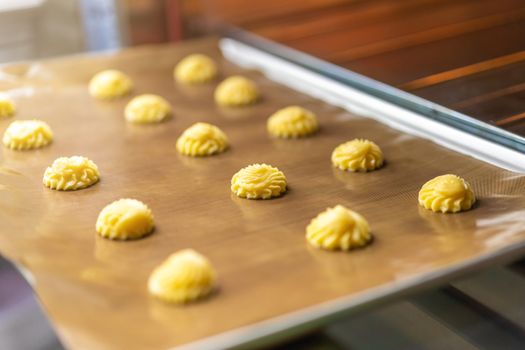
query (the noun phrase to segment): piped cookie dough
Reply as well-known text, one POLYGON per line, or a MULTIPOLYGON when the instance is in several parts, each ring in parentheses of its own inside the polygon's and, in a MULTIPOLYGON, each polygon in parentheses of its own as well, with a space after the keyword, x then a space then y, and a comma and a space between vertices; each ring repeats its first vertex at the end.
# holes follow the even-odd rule
POLYGON ((216 285, 216 274, 210 262, 202 255, 191 249, 184 249, 173 254, 153 271, 148 280, 148 289, 150 294, 161 300, 172 303, 184 303, 204 297, 210 294, 214 289, 216 285))
POLYGON ((337 205, 322 212, 310 222, 306 229, 306 239, 313 246, 329 250, 342 250, 347 251, 356 248, 365 246, 371 241, 372 237, 368 223, 361 215, 341 205, 337 205))
POLYGON ((16 107, 14 102, 7 94, 1 93, 0 94, 0 119, 3 118, 10 117, 14 115, 16 111, 16 107))
POLYGON ((89 83, 89 93, 95 98, 103 100, 113 99, 124 96, 130 93, 133 88, 132 80, 125 74, 117 70, 104 70, 94 75, 89 83))
POLYGON ((333 166, 343 170, 355 172, 365 172, 374 170, 380 168, 383 164, 384 160, 382 152, 378 145, 371 141, 363 139, 354 139, 337 146, 332 153, 331 158, 333 166))
POLYGON ((173 73, 176 81, 185 84, 195 84, 204 83, 213 80, 217 75, 217 67, 214 61, 209 57, 202 54, 191 54, 180 61, 176 66, 173 73))
POLYGON ((120 240, 128 240, 140 238, 152 232, 154 228, 154 220, 151 210, 145 204, 138 200, 132 199, 121 199, 111 203, 102 209, 98 217, 96 224, 96 230, 100 236, 111 239, 120 240))
POLYGON ((39 120, 18 120, 12 122, 5 131, 3 137, 3 144, 8 148, 15 150, 27 150, 41 148, 51 143, 53 139, 53 132, 48 124, 39 120))
POLYGON ((231 179, 231 191, 237 195, 238 197, 250 199, 268 199, 281 196, 287 189, 287 182, 284 173, 277 168, 266 164, 253 164, 238 171, 231 179))
POLYGON ((314 113, 304 108, 297 106, 290 106, 279 110, 269 117, 267 124, 267 129, 270 134, 276 137, 287 138, 297 138, 309 136, 317 131, 319 127, 317 119, 314 113))
POLYGON ((100 178, 100 174, 98 168, 95 163, 85 157, 79 156, 74 156, 70 157, 61 157, 56 159, 45 171, 43 178, 43 184, 50 189, 67 191, 72 190, 79 190, 90 186, 98 182, 100 178))
POLYGON ((468 210, 472 207, 476 200, 474 193, 469 183, 459 176, 448 174, 440 176, 434 178, 424 184, 419 192, 418 201, 421 206, 434 212, 451 213, 455 213, 468 210))
POLYGON ((221 106, 234 107, 250 105, 256 102, 259 98, 259 93, 256 84, 251 80, 241 76, 231 76, 220 83, 216 89, 214 95, 216 103, 221 106))
POLYGON ((152 94, 144 94, 133 98, 126 106, 124 112, 126 120, 129 122, 138 124, 155 123, 161 122, 169 118, 172 114, 172 108, 168 101, 160 96, 152 94))
POLYGON ((209 156, 224 152, 229 146, 229 142, 227 137, 224 132, 217 127, 207 123, 199 122, 194 124, 183 132, 183 133, 178 139, 176 145, 177 150, 183 155, 196 157, 209 156))

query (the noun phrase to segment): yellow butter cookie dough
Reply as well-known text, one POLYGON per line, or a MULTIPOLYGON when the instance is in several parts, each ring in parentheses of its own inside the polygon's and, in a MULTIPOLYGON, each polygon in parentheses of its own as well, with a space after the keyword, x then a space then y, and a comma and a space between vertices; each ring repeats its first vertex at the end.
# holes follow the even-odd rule
POLYGON ((232 107, 249 105, 254 103, 258 100, 259 96, 258 88, 253 81, 241 76, 231 76, 220 83, 217 87, 214 94, 215 100, 218 105, 232 107))
POLYGON ((150 293, 157 298, 164 301, 174 303, 184 303, 198 299, 206 296, 214 290, 216 283, 216 274, 210 262, 202 255, 191 249, 184 249, 173 254, 153 271, 150 276, 148 282, 148 289, 150 293))
POLYGON ((374 170, 380 168, 383 164, 384 160, 382 152, 378 145, 371 141, 363 139, 356 139, 343 143, 335 148, 332 153, 331 158, 333 166, 343 170, 358 172, 365 172, 374 170))
POLYGON ((253 164, 238 171, 231 179, 231 191, 237 195, 238 197, 250 199, 268 199, 281 196, 287 189, 287 182, 284 173, 277 168, 266 164, 253 164))
POLYGON ((183 132, 183 133, 178 139, 176 143, 176 147, 179 152, 184 155, 196 157, 209 156, 224 152, 229 146, 229 142, 227 137, 222 130, 215 126, 207 123, 199 122, 194 124, 183 132))
POLYGON ((154 220, 151 210, 145 204, 138 200, 132 199, 121 199, 111 203, 102 209, 98 217, 96 224, 96 231, 103 237, 118 240, 127 240, 140 238, 152 232, 154 228, 154 220))
POLYGON ((172 108, 168 101, 160 96, 152 94, 144 94, 133 98, 126 106, 124 111, 125 117, 128 122, 140 124, 151 123, 157 123, 169 118, 172 113, 172 108))
POLYGON ((314 133, 318 130, 318 122, 314 113, 304 108, 297 106, 290 106, 279 110, 269 117, 267 124, 267 129, 270 134, 276 137, 287 138, 298 138, 308 136, 314 133))
POLYGON ((108 99, 112 99, 124 96, 130 93, 133 88, 132 80, 125 74, 120 71, 111 69, 112 70, 105 70, 98 73, 93 76, 89 83, 89 93, 95 98, 104 100, 108 99))
POLYGON ((90 186, 98 182, 100 178, 100 174, 98 168, 95 163, 85 157, 79 156, 74 156, 70 157, 62 157, 58 158, 45 170, 43 178, 43 184, 50 189, 67 191, 72 190, 79 190, 90 186))
POLYGON ((14 115, 16 111, 16 107, 14 102, 7 94, 1 93, 0 94, 0 118, 4 118, 13 116, 14 115))
POLYGON ((439 176, 434 178, 424 184, 419 192, 418 200, 420 205, 425 208, 435 212, 450 213, 455 213, 468 210, 472 207, 476 200, 474 193, 469 184, 462 177, 450 174, 439 176))
POLYGON ((20 120, 16 121, 13 121, 8 127, 4 133, 3 138, 3 144, 10 149, 19 150, 27 150, 40 148, 45 146, 52 142, 53 138, 53 132, 48 124, 39 120, 20 120))
POLYGON ((174 70, 174 77, 179 83, 188 84, 196 84, 208 82, 217 76, 217 67, 214 61, 208 56, 201 54, 191 54, 180 61, 176 66, 174 70))
POLYGON ((328 250, 342 250, 347 251, 351 249, 361 247, 366 245, 371 241, 372 237, 368 223, 361 215, 341 205, 336 206, 328 209, 321 213, 311 221, 306 230, 306 239, 311 245, 328 250))

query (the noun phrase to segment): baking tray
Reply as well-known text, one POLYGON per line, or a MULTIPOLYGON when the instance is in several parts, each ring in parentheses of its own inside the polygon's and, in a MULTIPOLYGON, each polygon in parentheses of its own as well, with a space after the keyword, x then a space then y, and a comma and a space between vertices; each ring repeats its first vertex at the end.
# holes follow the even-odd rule
MULTIPOLYGON (((221 58, 216 37, 172 46, 149 46, 101 56, 80 56, 33 63, 2 66, 0 88, 9 90, 20 108, 15 119, 38 118, 48 122, 56 133, 53 145, 36 151, 18 152, 3 148, 0 172, 0 252, 22 268, 66 347, 95 349, 210 348, 258 345, 315 327, 339 315, 492 263, 513 260, 525 252, 524 196, 525 177, 443 148, 432 142, 411 136, 312 98, 270 81, 259 72, 243 70, 221 58), (148 296, 146 282, 150 271, 172 252, 190 247, 209 257, 218 272, 220 289, 213 297, 185 306, 167 305, 148 296), (251 107, 234 109, 219 108, 212 103, 216 82, 195 88, 175 85, 171 73, 175 62, 192 52, 204 52, 219 61, 222 77, 241 73, 255 80, 262 90, 263 101, 251 107), (87 94, 87 83, 95 71, 113 67, 127 72, 136 83, 135 93, 158 93, 173 103, 175 118, 162 124, 143 126, 126 124, 122 110, 131 97, 111 102, 96 101, 87 94), (369 247, 347 253, 319 251, 306 245, 305 226, 319 212, 340 203, 366 216, 376 240, 369 247), (143 239, 129 242, 110 241, 97 236, 94 227, 99 211, 109 202, 122 197, 136 198, 150 205, 158 225, 154 234, 143 239), (417 206, 417 191, 426 180, 445 173, 455 173, 469 180, 480 200, 473 210, 455 215, 434 214, 417 206), (232 175, 243 166, 262 161, 279 167, 288 177, 289 191, 281 198, 264 201, 243 200, 230 194, 229 183, 232 175), (56 157, 81 154, 95 161, 101 172, 101 183, 87 189, 73 192, 51 191, 42 185, 42 172, 56 157), (364 174, 347 173, 331 168, 330 155, 334 146, 356 137, 373 139, 383 149, 387 164, 380 170, 364 174), (174 141, 184 129, 198 120, 216 124, 229 136, 232 147, 227 153, 199 160, 178 155, 174 141), (295 103, 316 112, 322 128, 316 136, 299 140, 279 140, 268 137, 264 122, 277 109, 295 103)), ((0 120, 1 132, 14 119, 0 120)))

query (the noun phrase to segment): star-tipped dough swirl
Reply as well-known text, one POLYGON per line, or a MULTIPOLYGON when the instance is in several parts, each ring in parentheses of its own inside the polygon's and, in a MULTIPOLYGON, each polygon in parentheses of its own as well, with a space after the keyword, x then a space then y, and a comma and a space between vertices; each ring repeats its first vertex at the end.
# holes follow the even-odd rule
POLYGON ((98 99, 112 99, 124 96, 130 93, 133 88, 132 80, 125 74, 117 70, 104 70, 94 75, 89 83, 89 91, 92 96, 98 99))
POLYGON ((332 154, 331 158, 333 166, 343 170, 346 170, 356 172, 362 172, 371 171, 380 168, 383 164, 384 160, 382 152, 378 145, 371 141, 363 139, 356 139, 344 143, 335 148, 332 154))
POLYGON ((267 124, 267 129, 270 134, 277 137, 286 138, 296 138, 308 136, 314 133, 318 130, 318 122, 314 113, 304 108, 297 106, 290 106, 279 110, 269 117, 267 124))
POLYGON ((259 97, 259 93, 257 87, 253 81, 241 76, 231 76, 220 83, 217 87, 214 94, 215 100, 218 105, 232 107, 249 105, 255 103, 259 97))
POLYGON ((119 240, 138 239, 152 232, 154 228, 154 220, 150 209, 143 202, 133 199, 120 199, 109 204, 103 208, 98 217, 96 224, 96 230, 102 237, 119 240))
POLYGON ((68 191, 69 190, 79 190, 90 186, 98 182, 100 178, 100 174, 98 168, 95 163, 85 157, 79 156, 74 156, 70 157, 61 157, 56 159, 51 166, 46 169, 43 178, 43 184, 47 187, 51 189, 68 191))
POLYGON ((41 148, 51 143, 53 139, 53 132, 48 124, 39 120, 18 120, 11 123, 6 130, 3 137, 3 144, 10 149, 19 150, 27 150, 41 148))
POLYGON ((286 178, 283 172, 276 168, 266 164, 253 164, 242 169, 233 176, 231 182, 231 191, 241 198, 254 199, 267 199, 281 196, 285 191, 286 193, 287 183, 286 178))
POLYGON ((188 84, 195 84, 208 82, 216 77, 217 73, 217 67, 214 61, 208 56, 201 54, 192 54, 182 59, 176 66, 174 70, 174 77, 179 83, 188 84))
POLYGON ((7 94, 1 93, 0 94, 0 118, 2 118, 9 117, 14 115, 16 111, 15 103, 14 102, 7 94))
POLYGON ((329 208, 321 213, 311 221, 306 230, 306 237, 308 242, 314 246, 329 250, 349 250, 355 248, 364 246, 370 242, 372 237, 370 231, 368 223, 361 215, 340 205, 333 208, 329 208))
POLYGON ((150 276, 148 282, 148 289, 150 293, 157 298, 167 302, 176 303, 184 303, 201 298, 209 294, 214 290, 216 283, 216 274, 211 264, 205 257, 191 249, 184 249, 173 254, 153 271, 150 276))
POLYGON ((152 94, 144 94, 133 98, 125 107, 125 117, 128 122, 140 124, 151 123, 158 123, 170 117, 172 113, 172 109, 168 101, 160 96, 152 94))
POLYGON ((418 198, 419 204, 425 208, 435 212, 450 213, 456 213, 462 211, 469 210, 476 201, 475 195, 468 182, 456 175, 448 174, 436 177, 425 183, 420 190, 418 198))
POLYGON ((207 123, 199 122, 194 124, 183 132, 183 134, 177 139, 176 148, 181 154, 194 157, 209 156, 224 152, 229 146, 229 142, 227 137, 222 130, 215 126, 207 123))

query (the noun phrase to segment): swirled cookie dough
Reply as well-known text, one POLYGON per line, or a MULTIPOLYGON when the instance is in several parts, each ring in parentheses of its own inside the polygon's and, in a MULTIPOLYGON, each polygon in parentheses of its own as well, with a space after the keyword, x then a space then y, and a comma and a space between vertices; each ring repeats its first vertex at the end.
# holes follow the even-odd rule
POLYGON ((363 139, 356 139, 343 143, 335 148, 331 156, 333 166, 343 170, 358 172, 365 172, 374 170, 380 168, 383 164, 384 160, 382 152, 378 145, 371 141, 363 139))
POLYGON ((174 70, 174 77, 179 83, 188 84, 196 84, 208 82, 217 76, 217 67, 214 61, 208 56, 201 54, 191 54, 180 61, 176 66, 174 70))
POLYGON ((238 197, 250 199, 268 199, 281 196, 287 190, 287 182, 284 173, 277 168, 266 164, 253 164, 242 169, 233 176, 231 182, 231 191, 237 195, 238 197))
POLYGON ((198 299, 206 296, 214 290, 216 283, 216 274, 210 262, 205 257, 191 249, 184 249, 173 254, 153 271, 148 280, 148 289, 150 293, 157 298, 167 302, 176 303, 183 303, 198 299))
POLYGON ((121 240, 138 239, 152 232, 154 228, 154 220, 150 209, 143 202, 133 199, 121 199, 115 201, 103 208, 98 217, 96 224, 96 231, 103 237, 111 239, 121 240))
POLYGON ((125 74, 117 70, 104 70, 94 75, 89 83, 89 91, 92 96, 98 99, 106 100, 108 99, 112 99, 124 96, 130 93, 133 88, 132 80, 125 74))
POLYGON ((179 152, 184 155, 196 157, 209 156, 224 152, 229 146, 228 137, 217 127, 207 123, 199 122, 194 124, 183 132, 183 134, 177 139, 176 147, 179 152))
POLYGON ((241 76, 231 76, 220 83, 217 87, 214 94, 216 103, 222 106, 228 106, 232 107, 249 105, 255 103, 259 97, 258 89, 255 83, 251 80, 241 76))
POLYGON ((160 96, 152 94, 144 94, 133 98, 125 107, 125 117, 128 122, 140 124, 151 123, 157 123, 169 118, 172 114, 172 108, 168 101, 160 96))
POLYGON ((79 190, 90 186, 98 182, 100 178, 100 174, 98 168, 95 163, 85 157, 79 156, 74 156, 70 157, 61 157, 56 159, 51 166, 46 169, 43 178, 43 184, 47 187, 51 189, 68 191, 69 190, 79 190))
POLYGON ((19 150, 27 150, 40 148, 45 146, 52 142, 53 138, 53 132, 48 124, 39 120, 20 120, 16 121, 13 121, 8 127, 4 133, 3 138, 3 144, 10 149, 19 150))
POLYGON ((1 93, 0 94, 0 119, 3 118, 10 117, 14 115, 16 111, 16 107, 14 102, 7 94, 1 93))
POLYGON ((455 213, 468 210, 472 207, 476 200, 474 193, 469 184, 462 178, 456 175, 449 174, 436 177, 424 184, 419 192, 418 200, 420 205, 425 208, 435 212, 450 213, 455 213))
POLYGON ((318 122, 314 113, 304 108, 297 106, 291 106, 279 110, 269 117, 267 124, 267 129, 270 134, 276 137, 287 138, 298 138, 308 136, 314 133, 318 130, 318 122))
POLYGON ((343 250, 347 251, 351 249, 361 247, 366 245, 370 242, 372 237, 368 223, 361 215, 340 205, 333 208, 329 208, 313 219, 307 227, 306 232, 307 241, 314 246, 329 250, 343 250))

